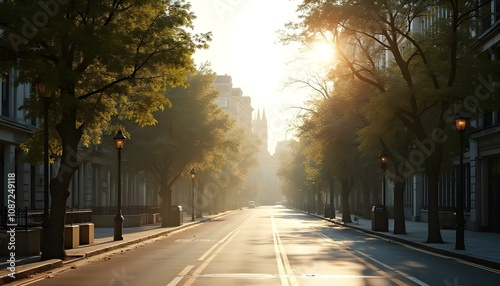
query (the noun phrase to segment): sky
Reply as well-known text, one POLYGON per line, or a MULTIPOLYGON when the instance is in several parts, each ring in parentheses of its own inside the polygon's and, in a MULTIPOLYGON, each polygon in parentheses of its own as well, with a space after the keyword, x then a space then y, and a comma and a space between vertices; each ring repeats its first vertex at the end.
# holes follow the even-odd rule
POLYGON ((286 84, 289 80, 292 72, 290 63, 296 57, 297 51, 289 46, 279 43, 277 31, 284 28, 285 23, 296 19, 295 10, 300 1, 294 0, 191 0, 191 10, 197 17, 194 23, 196 33, 211 31, 213 36, 209 49, 196 52, 194 59, 197 63, 210 62, 212 70, 220 75, 226 74, 231 76, 233 81, 233 87, 243 89, 243 96, 250 96, 254 112, 254 119, 258 110, 265 110, 268 121, 268 149, 270 153, 274 153, 276 143, 290 137, 292 133, 289 126, 291 121, 296 117, 298 110, 290 107, 301 105, 305 98, 294 89, 286 84))

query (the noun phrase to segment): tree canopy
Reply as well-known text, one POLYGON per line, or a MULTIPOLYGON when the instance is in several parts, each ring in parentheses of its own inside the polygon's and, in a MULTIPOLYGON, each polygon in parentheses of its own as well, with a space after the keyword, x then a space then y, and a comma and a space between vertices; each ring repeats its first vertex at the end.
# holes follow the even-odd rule
POLYGON ((228 154, 238 150, 241 143, 241 138, 232 136, 230 132, 234 127, 235 122, 214 102, 219 94, 214 88, 215 74, 205 66, 188 76, 187 85, 167 89, 166 95, 172 104, 170 108, 154 113, 155 117, 158 123, 154 126, 142 127, 132 125, 127 128, 131 135, 130 145, 133 150, 144 150, 129 156, 129 160, 133 161, 137 168, 143 170, 152 175, 160 188, 159 192, 162 198, 163 218, 162 224, 167 227, 169 220, 172 187, 179 177, 188 175, 190 168, 196 168, 198 176, 204 171, 220 172, 222 168, 228 161, 228 154))
MULTIPOLYGON (((338 60, 329 71, 330 79, 336 82, 353 77, 362 85, 370 86, 364 93, 371 96, 364 110, 366 119, 357 139, 365 150, 378 145, 396 158, 403 158, 403 162, 391 160, 394 169, 398 169, 405 161, 412 146, 422 146, 422 142, 432 142, 432 152, 427 152, 414 170, 424 169, 427 177, 429 223, 428 242, 441 242, 438 220, 438 180, 447 138, 447 132, 451 127, 454 114, 459 111, 475 118, 482 108, 489 109, 499 104, 492 94, 480 100, 470 97, 485 78, 491 78, 495 64, 481 56, 476 40, 480 26, 479 15, 482 7, 491 1, 461 1, 453 0, 431 1, 426 0, 414 1, 335 1, 307 0, 298 5, 299 21, 287 24, 291 31, 282 38, 283 42, 299 41, 306 44, 319 39, 331 41, 338 60)), ((344 104, 344 110, 350 107, 344 104)))
MULTIPOLYGON (((42 83, 46 85, 47 93, 50 97, 50 121, 45 123, 51 125, 53 146, 52 153, 60 155, 60 168, 50 183, 52 202, 50 216, 52 224, 51 232, 54 248, 42 250, 42 259, 61 258, 65 256, 63 232, 66 202, 72 177, 78 166, 74 159, 78 151, 78 144, 99 143, 103 133, 114 134, 121 124, 120 120, 129 119, 141 126, 156 124, 153 113, 162 109, 169 103, 163 92, 168 85, 174 86, 183 84, 188 74, 194 70, 192 55, 196 49, 206 47, 210 34, 195 35, 191 33, 194 15, 190 10, 190 4, 183 0, 171 0, 77 1, 53 1, 38 5, 37 0, 0 2, 0 50, 1 70, 6 73, 16 69, 17 81, 21 83, 42 83)), ((41 98, 34 93, 24 106, 31 116, 40 116, 41 98)), ((33 146, 40 142, 35 138, 25 144, 24 149, 28 153, 39 150, 33 146)))

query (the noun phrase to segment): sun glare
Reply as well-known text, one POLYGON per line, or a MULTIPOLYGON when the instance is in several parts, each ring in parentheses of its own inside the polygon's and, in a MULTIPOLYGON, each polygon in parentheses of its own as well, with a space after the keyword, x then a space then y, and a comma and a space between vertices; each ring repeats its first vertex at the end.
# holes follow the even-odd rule
POLYGON ((317 42, 312 46, 313 50, 313 54, 314 58, 320 62, 330 62, 334 60, 335 59, 335 55, 333 47, 331 44, 323 41, 319 42, 317 42))

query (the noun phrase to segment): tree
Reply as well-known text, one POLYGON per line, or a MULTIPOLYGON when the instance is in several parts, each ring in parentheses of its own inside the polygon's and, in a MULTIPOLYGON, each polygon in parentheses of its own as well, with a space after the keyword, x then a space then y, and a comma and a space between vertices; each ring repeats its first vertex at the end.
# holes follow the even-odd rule
POLYGON ((228 152, 228 160, 221 173, 214 176, 219 179, 217 181, 222 190, 220 195, 224 196, 221 199, 221 205, 226 207, 226 195, 232 195, 236 202, 240 204, 241 195, 240 191, 243 187, 250 173, 258 164, 257 155, 260 149, 262 143, 255 134, 253 134, 241 128, 236 128, 231 130, 230 135, 235 138, 240 138, 241 144, 239 149, 228 152))
MULTIPOLYGON (((42 249, 42 259, 61 258, 65 257, 63 229, 70 181, 78 167, 77 156, 79 143, 86 145, 92 143, 99 144, 102 134, 114 134, 120 125, 115 119, 129 119, 142 126, 154 124, 153 112, 163 109, 168 102, 163 93, 167 84, 176 85, 183 83, 188 72, 194 69, 191 56, 197 48, 205 47, 210 35, 192 35, 189 31, 194 17, 185 1, 149 1, 144 0, 111 2, 98 0, 91 3, 87 1, 53 2, 53 6, 43 6, 41 10, 36 1, 13 1, 0 2, 0 28, 4 31, 0 37, 0 56, 3 70, 14 68, 19 71, 19 83, 44 83, 50 91, 50 122, 44 123, 50 125, 56 137, 51 138, 55 147, 51 153, 60 157, 60 166, 55 177, 49 182, 52 201, 50 216, 52 224, 51 233, 54 247, 49 251, 42 249)), ((40 116, 41 102, 34 94, 24 106, 32 116, 40 116)), ((23 147, 30 155, 39 141, 36 133, 23 147)))
POLYGON ((315 161, 321 162, 322 169, 331 174, 338 180, 341 186, 341 196, 342 218, 344 222, 351 222, 350 200, 349 198, 357 180, 364 171, 363 168, 365 165, 358 149, 357 138, 357 131, 363 126, 364 122, 360 107, 363 105, 363 90, 358 87, 349 84, 349 81, 338 81, 335 85, 332 95, 318 105, 317 112, 312 117, 311 121, 303 128, 312 132, 313 143, 308 154, 315 157, 315 161))
MULTIPOLYGON (((393 84, 404 83, 404 93, 400 94, 399 105, 385 111, 401 122, 418 142, 426 142, 432 147, 430 152, 426 152, 424 160, 414 167, 424 167, 427 178, 428 202, 428 233, 427 242, 442 242, 439 225, 438 202, 438 182, 443 155, 444 144, 447 139, 445 131, 450 124, 450 114, 460 111, 476 114, 479 106, 472 108, 467 104, 467 96, 474 93, 474 84, 481 80, 481 73, 484 67, 475 55, 472 29, 476 20, 473 15, 482 7, 491 1, 461 1, 457 0, 425 1, 390 1, 327 1, 313 0, 303 2, 298 9, 302 14, 300 23, 293 23, 288 26, 300 32, 290 39, 309 39, 319 34, 331 36, 335 42, 337 55, 350 73, 361 81, 371 85, 378 94, 393 96, 390 92, 393 84), (426 31, 415 31, 412 24, 422 19, 430 19, 440 8, 447 13, 448 17, 437 18, 426 31), (385 67, 391 68, 398 72, 398 81, 383 76, 385 67)), ((480 101, 481 106, 491 104, 492 96, 486 100, 480 101)))
POLYGON ((281 162, 277 175, 281 178, 283 183, 282 190, 284 196, 287 197, 287 201, 292 202, 294 201, 297 208, 305 210, 305 203, 308 191, 307 180, 305 169, 303 162, 307 161, 304 155, 304 141, 292 141, 290 145, 291 151, 281 162))
POLYGON ((138 168, 152 175, 158 184, 161 199, 162 227, 170 226, 170 212, 172 187, 180 176, 188 177, 190 168, 196 168, 198 177, 207 177, 207 174, 203 175, 204 171, 219 172, 228 160, 227 154, 233 150, 237 150, 240 144, 240 138, 229 136, 229 132, 235 123, 215 102, 219 92, 212 87, 216 75, 206 66, 202 66, 198 71, 191 74, 188 78, 187 87, 179 87, 167 89, 167 95, 172 105, 170 108, 154 113, 158 123, 154 126, 142 127, 129 127, 132 138, 129 145, 132 150, 146 150, 129 156, 130 160, 136 163, 138 168), (140 140, 132 140, 136 137, 140 140))

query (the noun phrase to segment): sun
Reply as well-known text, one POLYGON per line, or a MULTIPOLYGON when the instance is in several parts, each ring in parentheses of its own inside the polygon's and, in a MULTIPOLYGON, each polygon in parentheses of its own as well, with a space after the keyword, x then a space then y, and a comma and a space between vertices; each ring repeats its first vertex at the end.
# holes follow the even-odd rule
POLYGON ((322 40, 321 41, 317 41, 313 43, 311 47, 312 49, 312 55, 314 59, 318 62, 326 62, 330 63, 335 60, 335 53, 334 48, 332 44, 322 40))
POLYGON ((302 59, 304 59, 307 64, 319 69, 330 68, 331 66, 336 64, 337 60, 335 49, 333 42, 323 39, 318 38, 303 47, 306 48, 303 50, 302 59))

